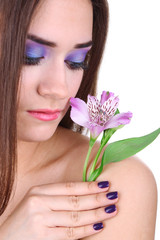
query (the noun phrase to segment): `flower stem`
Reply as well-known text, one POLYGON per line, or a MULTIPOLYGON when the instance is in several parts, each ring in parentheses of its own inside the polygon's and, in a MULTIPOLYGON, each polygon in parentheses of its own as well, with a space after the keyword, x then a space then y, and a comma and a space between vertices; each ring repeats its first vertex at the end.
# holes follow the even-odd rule
POLYGON ((86 179, 86 174, 88 162, 91 151, 96 140, 97 139, 93 139, 91 138, 89 143, 89 147, 85 162, 83 170, 83 180, 85 183, 86 179))
POLYGON ((105 130, 103 136, 101 143, 101 144, 95 158, 90 171, 90 172, 89 176, 90 178, 95 169, 97 161, 99 157, 102 150, 109 140, 116 130, 114 129, 107 129, 109 130, 105 130))
POLYGON ((106 144, 104 144, 100 145, 100 146, 97 153, 91 168, 89 176, 89 178, 94 171, 96 166, 96 164, 102 150, 105 145, 106 144))

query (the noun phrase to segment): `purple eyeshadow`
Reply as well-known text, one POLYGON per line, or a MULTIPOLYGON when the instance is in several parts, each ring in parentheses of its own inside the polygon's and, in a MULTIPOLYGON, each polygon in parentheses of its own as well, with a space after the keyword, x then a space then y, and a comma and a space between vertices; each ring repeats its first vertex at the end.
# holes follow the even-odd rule
POLYGON ((81 50, 76 50, 72 52, 67 56, 65 60, 67 60, 73 62, 79 63, 84 61, 87 54, 89 50, 90 49, 79 49, 81 50))
POLYGON ((25 53, 27 57, 34 58, 38 58, 47 56, 46 55, 46 48, 40 44, 34 42, 29 40, 27 40, 26 45, 25 53))

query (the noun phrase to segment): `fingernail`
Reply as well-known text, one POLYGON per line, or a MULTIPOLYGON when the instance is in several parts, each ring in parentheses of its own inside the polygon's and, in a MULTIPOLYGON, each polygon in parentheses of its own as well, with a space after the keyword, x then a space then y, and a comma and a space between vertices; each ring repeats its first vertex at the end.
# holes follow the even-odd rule
POLYGON ((111 193, 107 193, 106 196, 109 200, 113 200, 117 198, 118 198, 118 192, 109 192, 111 193))
POLYGON ((107 213, 111 213, 115 211, 116 211, 116 206, 115 205, 111 205, 111 206, 105 208, 105 212, 107 213))
POLYGON ((103 182, 99 182, 98 185, 99 188, 105 188, 109 187, 109 182, 107 181, 101 181, 103 182))
POLYGON ((103 223, 97 223, 93 225, 94 230, 99 230, 103 228, 103 223))

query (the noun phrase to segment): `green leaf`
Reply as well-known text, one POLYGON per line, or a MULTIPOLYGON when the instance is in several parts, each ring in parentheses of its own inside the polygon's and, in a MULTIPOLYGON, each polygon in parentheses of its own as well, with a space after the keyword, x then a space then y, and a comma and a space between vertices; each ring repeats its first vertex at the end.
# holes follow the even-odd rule
POLYGON ((116 115, 120 113, 119 109, 117 107, 117 109, 114 115, 116 115))
POLYGON ((106 148, 103 155, 104 165, 109 163, 112 162, 117 162, 127 158, 133 155, 134 155, 146 147, 150 144, 157 138, 160 133, 160 128, 158 128, 158 129, 151 133, 147 135, 141 137, 133 138, 126 139, 114 142, 109 144, 106 148))

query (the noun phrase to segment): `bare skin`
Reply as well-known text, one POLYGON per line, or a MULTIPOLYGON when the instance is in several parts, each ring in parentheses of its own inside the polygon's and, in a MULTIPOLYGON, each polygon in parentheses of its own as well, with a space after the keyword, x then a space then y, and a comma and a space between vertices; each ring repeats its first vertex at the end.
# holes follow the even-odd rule
MULTIPOLYGON (((82 174, 85 157, 88 149, 88 138, 68 130, 58 127, 59 123, 68 109, 69 103, 69 98, 75 96, 80 86, 83 74, 83 70, 74 71, 69 68, 64 61, 67 55, 74 51, 76 44, 88 42, 92 40, 92 7, 89 0, 46 0, 43 8, 39 10, 29 30, 29 34, 33 34, 40 37, 56 43, 56 45, 53 49, 47 48, 48 55, 44 59, 40 65, 32 67, 24 67, 22 73, 22 79, 20 93, 20 102, 18 112, 18 169, 16 181, 14 187, 15 191, 5 212, 0 218, 0 232, 1 240, 40 240, 90 239, 125 240, 150 240, 154 239, 154 232, 156 213, 156 185, 152 174, 145 165, 135 158, 127 159, 122 162, 106 166, 102 174, 96 181, 109 181, 110 186, 102 189, 97 186, 97 182, 93 183, 82 183, 82 174), (59 118, 54 121, 46 122, 35 119, 28 114, 27 110, 40 109, 38 108, 62 109, 59 118), (107 199, 106 193, 115 191, 119 191, 119 199, 111 200, 107 199), (93 224, 103 222, 104 226, 104 230, 96 231, 93 228, 93 224), (111 213, 106 213, 104 209, 116 203, 117 210, 111 213)), ((91 161, 98 147, 97 143, 92 154, 91 161)))
MULTIPOLYGON (((17 189, 13 199, 9 205, 7 210, 1 218, 1 233, 5 240, 12 239, 11 236, 19 240, 17 230, 20 229, 20 225, 15 225, 15 222, 21 222, 23 227, 29 212, 32 216, 36 216, 34 221, 30 216, 30 223, 34 230, 34 239, 41 239, 39 235, 44 236, 44 239, 54 239, 55 234, 54 230, 58 230, 54 226, 54 215, 49 217, 53 220, 48 220, 48 224, 52 225, 52 231, 48 231, 43 228, 47 221, 46 212, 46 208, 52 209, 56 209, 76 210, 75 201, 67 198, 68 194, 75 196, 79 195, 79 205, 89 211, 90 207, 94 211, 98 206, 99 212, 95 218, 87 213, 85 219, 87 218, 88 224, 84 221, 77 223, 75 219, 75 225, 79 224, 79 228, 70 225, 75 231, 66 231, 67 227, 61 230, 61 234, 57 232, 56 239, 107 239, 117 239, 118 237, 125 240, 129 239, 133 240, 140 239, 154 239, 154 233, 156 213, 156 185, 152 174, 147 167, 135 158, 127 159, 119 163, 107 165, 98 180, 103 181, 109 180, 110 184, 109 188, 99 190, 95 185, 86 190, 86 186, 77 190, 78 185, 82 180, 82 173, 84 161, 88 146, 88 139, 76 133, 60 128, 59 131, 59 136, 65 133, 63 140, 60 138, 64 146, 60 157, 59 164, 52 162, 50 158, 46 160, 46 165, 41 168, 38 168, 25 174, 23 179, 17 180, 17 189), (104 212, 104 208, 116 203, 117 211, 108 215, 104 212), (104 229, 100 232, 93 231, 93 223, 103 221, 104 229), (119 199, 112 200, 108 200, 105 195, 109 192, 118 191, 119 199), (69 184, 66 191, 66 183, 75 182, 75 185, 69 184), (38 189, 33 187, 39 185, 38 189), (62 183, 62 185, 57 185, 57 183, 62 183), (83 198, 81 195, 83 191, 83 198), (64 235, 62 237, 62 231, 64 235)), ((70 218, 68 215, 68 220, 64 221, 64 214, 57 223, 62 222, 62 224, 69 223, 70 218)), ((25 228, 30 229, 29 224, 25 228)), ((97 150, 98 144, 94 150, 97 150)), ((82 213, 82 210, 76 209, 82 213)), ((27 240, 29 236, 25 235, 27 240)), ((21 232, 18 233, 22 236, 21 232)))
POLYGON ((115 216, 118 212, 107 213, 103 210, 109 206, 116 203, 119 199, 111 200, 107 199, 106 195, 109 191, 109 187, 103 188, 97 188, 97 182, 87 183, 82 183, 82 175, 83 165, 88 146, 88 139, 78 134, 59 127, 57 137, 57 144, 61 143, 63 147, 59 157, 54 160, 53 149, 47 149, 51 151, 49 158, 44 160, 45 164, 44 165, 25 172, 22 178, 22 171, 17 178, 17 184, 15 193, 7 209, 1 218, 1 225, 0 232, 3 239, 19 239, 24 235, 23 239, 79 239, 97 233, 93 228, 93 224, 115 216), (73 211, 77 211, 79 215, 79 220, 77 220, 77 216, 72 213, 73 211), (63 141, 61 137, 65 133, 63 141), (80 155, 83 148, 84 152, 80 155), (49 159, 52 155, 53 160, 49 159), (77 153, 79 157, 77 159, 77 153))

